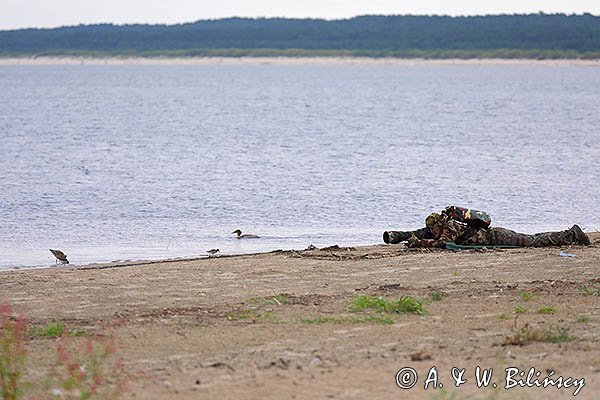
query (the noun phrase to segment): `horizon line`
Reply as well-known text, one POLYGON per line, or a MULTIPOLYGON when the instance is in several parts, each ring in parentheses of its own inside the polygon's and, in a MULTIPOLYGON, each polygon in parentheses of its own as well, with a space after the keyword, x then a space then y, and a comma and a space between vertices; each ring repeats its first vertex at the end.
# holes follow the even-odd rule
POLYGON ((350 20, 363 17, 433 17, 456 18, 494 17, 501 16, 527 16, 540 15, 553 16, 557 15, 572 16, 584 16, 589 15, 593 17, 599 17, 600 15, 595 15, 590 12, 573 13, 559 12, 540 12, 527 12, 476 14, 459 14, 455 15, 445 14, 414 14, 410 13, 406 14, 360 14, 349 17, 338 17, 334 18, 318 17, 254 16, 243 16, 235 15, 224 17, 198 19, 193 21, 169 23, 159 22, 125 22, 121 23, 109 22, 96 22, 46 26, 29 26, 17 28, 0 28, 0 31, 39 30, 48 30, 77 27, 110 25, 123 27, 130 26, 178 26, 195 24, 201 22, 209 22, 236 19, 259 20, 286 20, 295 21, 300 20, 329 21, 327 22, 350 20))

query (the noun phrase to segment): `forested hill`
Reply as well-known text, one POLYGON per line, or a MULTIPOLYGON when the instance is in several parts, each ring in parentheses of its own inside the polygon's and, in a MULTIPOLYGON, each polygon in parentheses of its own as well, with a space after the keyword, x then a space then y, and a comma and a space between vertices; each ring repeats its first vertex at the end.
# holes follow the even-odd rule
POLYGON ((482 52, 510 55, 569 54, 574 57, 598 57, 600 53, 600 16, 587 15, 541 14, 458 17, 436 16, 364 16, 340 20, 264 18, 255 19, 239 18, 208 20, 178 25, 84 25, 51 29, 25 29, 0 32, 0 55, 71 54, 208 55, 317 54, 338 54, 382 56, 400 56, 442 54, 478 54, 482 52))

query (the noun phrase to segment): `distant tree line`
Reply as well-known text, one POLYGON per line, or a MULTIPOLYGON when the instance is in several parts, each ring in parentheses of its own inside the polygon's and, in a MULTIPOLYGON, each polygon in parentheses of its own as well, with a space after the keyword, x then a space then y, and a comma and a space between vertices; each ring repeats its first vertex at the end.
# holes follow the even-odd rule
POLYGON ((469 58, 487 56, 510 58, 596 58, 600 56, 600 17, 588 15, 541 14, 501 15, 459 17, 439 16, 364 16, 340 20, 266 18, 234 18, 198 21, 194 23, 175 25, 114 25, 110 24, 84 25, 51 29, 25 29, 0 32, 0 55, 8 56, 61 54, 70 55, 210 56, 284 55, 291 56, 337 55, 383 57, 469 58))

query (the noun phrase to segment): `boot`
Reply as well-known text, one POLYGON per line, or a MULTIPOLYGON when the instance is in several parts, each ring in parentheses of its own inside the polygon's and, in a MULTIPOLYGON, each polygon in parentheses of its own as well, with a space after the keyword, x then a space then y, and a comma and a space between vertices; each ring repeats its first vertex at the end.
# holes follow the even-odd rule
POLYGON ((586 246, 590 245, 590 240, 588 236, 583 232, 579 226, 575 224, 569 229, 573 234, 574 238, 573 243, 577 244, 587 245, 586 246))

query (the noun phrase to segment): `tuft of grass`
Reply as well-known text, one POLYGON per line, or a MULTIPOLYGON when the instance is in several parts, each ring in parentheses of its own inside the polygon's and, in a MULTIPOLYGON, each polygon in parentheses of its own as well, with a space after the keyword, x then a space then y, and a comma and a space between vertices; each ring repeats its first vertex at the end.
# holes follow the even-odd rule
POLYGON ((520 298, 524 301, 527 302, 533 300, 538 295, 534 292, 525 290, 518 290, 517 293, 520 298))
POLYGON ((593 296, 600 297, 600 288, 589 288, 586 286, 585 285, 582 289, 582 294, 585 296, 593 296))
POLYGON ((245 320, 248 319, 255 320, 259 319, 268 320, 275 320, 280 322, 280 319, 273 314, 273 306, 281 306, 289 303, 289 294, 281 293, 270 297, 255 297, 247 299, 245 303, 250 303, 249 308, 241 308, 230 312, 226 314, 226 318, 231 321, 245 320))
POLYGON ((584 314, 580 314, 577 318, 577 322, 580 323, 585 323, 589 322, 589 318, 588 316, 584 314))
POLYGON ((548 329, 545 337, 546 341, 553 343, 560 343, 572 341, 577 338, 569 333, 569 328, 558 326, 548 329))
POLYGON ((513 312, 516 314, 523 314, 527 312, 527 308, 520 304, 513 308, 513 312))
POLYGON ((498 318, 502 320, 506 320, 510 319, 510 317, 503 313, 503 314, 498 315, 498 318))
POLYGON ((552 306, 542 306, 544 307, 540 307, 537 311, 538 314, 555 314, 556 312, 556 307, 552 306))
POLYGON ((410 296, 401 296, 397 301, 386 300, 381 297, 359 295, 354 298, 350 306, 350 311, 357 312, 367 310, 373 310, 379 312, 403 314, 406 313, 413 313, 419 315, 424 315, 427 313, 422 304, 422 300, 418 300, 410 296))
POLYGON ((395 323, 394 319, 389 316, 375 316, 368 315, 361 317, 353 317, 349 318, 341 316, 330 317, 326 316, 320 316, 310 319, 305 319, 299 321, 307 324, 344 324, 348 323, 352 324, 367 323, 372 322, 380 324, 385 324, 390 325, 395 323))
POLYGON ((394 319, 392 317, 384 315, 385 316, 378 316, 366 315, 368 316, 358 317, 354 317, 350 319, 351 323, 361 323, 372 322, 376 323, 381 324, 391 325, 395 323, 394 319))
POLYGON ((256 304, 260 307, 271 305, 283 305, 289 303, 289 295, 282 293, 271 297, 255 297, 247 299, 246 302, 256 304))
POLYGON ((248 320, 257 320, 261 319, 264 320, 269 320, 278 321, 279 319, 274 315, 272 311, 268 311, 264 312, 258 309, 241 309, 226 314, 226 318, 231 321, 248 320))
POLYGON ((286 294, 281 293, 276 295, 272 298, 272 301, 279 305, 287 304, 289 301, 289 296, 286 294))
POLYGON ((333 317, 323 316, 319 316, 317 317, 308 319, 304 319, 300 320, 300 322, 308 324, 342 324, 346 322, 346 318, 339 316, 333 317))
POLYGON ((81 330, 73 329, 74 330, 69 330, 68 335, 68 336, 73 337, 81 337, 86 336, 86 332, 81 330))
POLYGON ((232 312, 227 313, 226 316, 228 320, 233 321, 249 319, 258 319, 262 318, 263 314, 259 310, 255 309, 243 309, 232 312))
POLYGON ((49 322, 42 328, 36 332, 36 336, 41 336, 53 338, 62 337, 65 333, 65 327, 63 323, 59 321, 54 322, 49 322))
POLYGON ((436 301, 441 301, 443 299, 443 295, 439 292, 434 292, 430 294, 430 296, 431 300, 436 301))
POLYGON ((526 324, 521 328, 515 328, 513 335, 507 337, 502 345, 519 345, 519 346, 534 342, 541 342, 560 343, 572 341, 576 339, 576 337, 571 335, 568 328, 559 326, 549 328, 544 330, 532 327, 528 324, 526 324))
POLYGON ((87 335, 84 331, 75 329, 71 330, 67 329, 65 325, 60 321, 56 321, 54 322, 49 322, 42 328, 38 330, 35 330, 31 333, 35 336, 47 337, 52 338, 56 338, 64 336, 78 337, 87 335))
POLYGON ((258 319, 261 315, 259 311, 255 309, 242 309, 244 310, 240 310, 232 312, 227 313, 226 316, 228 320, 233 321, 248 319, 258 319))

